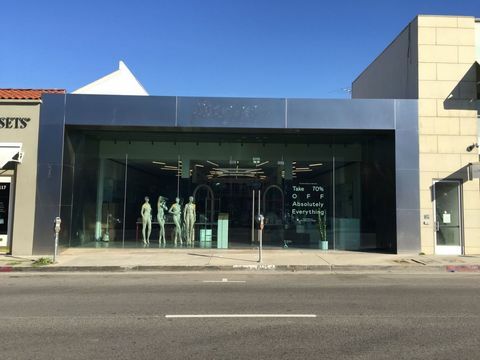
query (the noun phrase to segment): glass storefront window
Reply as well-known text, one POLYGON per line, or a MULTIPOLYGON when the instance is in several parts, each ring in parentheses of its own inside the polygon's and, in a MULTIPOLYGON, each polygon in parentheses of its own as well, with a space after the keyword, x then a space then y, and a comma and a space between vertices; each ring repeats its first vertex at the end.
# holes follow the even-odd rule
POLYGON ((161 131, 148 133, 128 131, 104 132, 91 129, 67 129, 66 158, 70 164, 69 176, 64 177, 63 194, 73 194, 67 206, 62 207, 62 214, 70 225, 70 232, 62 241, 65 246, 130 247, 159 246, 174 247, 177 235, 177 247, 186 247, 189 240, 195 240, 187 246, 234 248, 256 246, 256 232, 252 230, 252 218, 257 212, 258 201, 255 197, 260 193, 260 208, 266 220, 263 240, 266 247, 285 248, 321 248, 351 250, 379 249, 394 250, 395 222, 393 135, 389 133, 374 134, 276 133, 261 134, 208 132, 192 132, 170 133, 161 131), (192 213, 196 217, 192 232, 187 231, 192 213), (194 197, 195 211, 188 205, 189 197, 194 197), (385 197, 379 201, 378 192, 386 188, 385 197), (166 243, 159 241, 164 230, 166 243), (179 206, 181 213, 174 215, 179 206), (144 206, 146 196, 149 203, 144 206), (150 222, 144 216, 151 216, 150 222))

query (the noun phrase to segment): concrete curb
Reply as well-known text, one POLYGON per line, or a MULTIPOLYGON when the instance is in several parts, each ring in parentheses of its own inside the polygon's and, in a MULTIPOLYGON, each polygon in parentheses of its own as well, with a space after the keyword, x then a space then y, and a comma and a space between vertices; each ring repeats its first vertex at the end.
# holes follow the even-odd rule
POLYGON ((239 265, 210 265, 174 266, 170 265, 162 266, 149 265, 119 266, 57 266, 53 265, 41 266, 0 266, 0 273, 4 272, 42 272, 46 273, 65 272, 112 272, 116 273, 121 272, 183 272, 238 271, 291 272, 303 272, 301 271, 328 273, 378 272, 379 273, 402 272, 420 273, 423 272, 480 272, 480 265, 438 265, 416 266, 388 265, 284 265, 262 264, 241 264, 239 265))

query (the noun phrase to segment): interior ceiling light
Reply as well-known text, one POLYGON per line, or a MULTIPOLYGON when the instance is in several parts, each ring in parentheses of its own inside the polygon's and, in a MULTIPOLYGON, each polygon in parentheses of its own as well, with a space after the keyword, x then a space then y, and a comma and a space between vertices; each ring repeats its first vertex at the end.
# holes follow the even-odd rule
POLYGON ((195 164, 195 167, 202 167, 203 169, 204 165, 200 164, 195 164))
POLYGON ((322 166, 324 164, 322 163, 316 163, 312 164, 309 164, 310 167, 322 166))
POLYGON ((164 165, 165 165, 165 162, 156 161, 152 161, 153 164, 164 165))
POLYGON ((297 167, 296 170, 311 170, 307 167, 297 167))
POLYGON ((218 177, 255 177, 259 175, 262 171, 261 169, 249 168, 240 168, 237 167, 233 168, 217 168, 211 171, 210 172, 211 175, 218 177))
POLYGON ((264 161, 264 162, 256 164, 257 167, 259 167, 269 163, 269 161, 264 161))
POLYGON ((206 160, 206 162, 214 166, 219 167, 219 164, 213 162, 208 160, 206 160))

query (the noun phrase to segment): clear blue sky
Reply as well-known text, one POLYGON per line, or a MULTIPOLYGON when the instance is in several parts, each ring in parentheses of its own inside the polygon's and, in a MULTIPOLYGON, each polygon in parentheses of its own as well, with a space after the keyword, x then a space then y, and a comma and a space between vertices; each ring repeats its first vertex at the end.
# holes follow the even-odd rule
POLYGON ((72 91, 117 69, 119 60, 123 59, 151 95, 286 97, 338 98, 349 97, 344 91, 359 74, 417 14, 442 14, 480 16, 480 0, 339 0, 333 1, 311 0, 144 0, 129 1, 111 0, 42 0, 3 1, 0 10, 0 88, 63 88, 72 91))

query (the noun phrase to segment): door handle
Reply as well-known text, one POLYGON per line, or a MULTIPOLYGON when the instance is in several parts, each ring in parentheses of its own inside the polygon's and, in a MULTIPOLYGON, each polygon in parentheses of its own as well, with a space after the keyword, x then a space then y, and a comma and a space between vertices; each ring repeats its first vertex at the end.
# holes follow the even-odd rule
POLYGON ((440 223, 441 222, 437 221, 435 223, 435 231, 437 231, 437 233, 440 229, 440 223))

